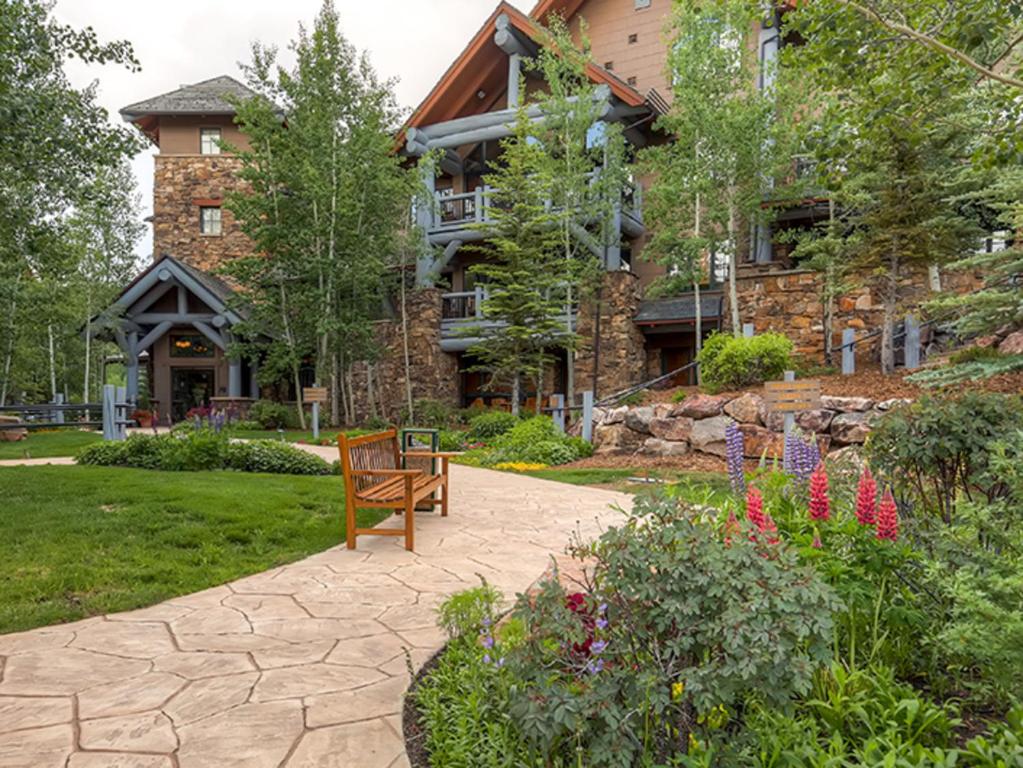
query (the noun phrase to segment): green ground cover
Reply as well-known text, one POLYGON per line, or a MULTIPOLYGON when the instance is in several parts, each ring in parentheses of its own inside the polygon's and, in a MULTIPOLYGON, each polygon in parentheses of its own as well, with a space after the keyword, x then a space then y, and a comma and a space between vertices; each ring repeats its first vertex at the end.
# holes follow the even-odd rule
MULTIPOLYGON (((4 502, 0 506, 0 530, 4 531, 3 563, 0 567, 0 634, 89 616, 146 606, 177 595, 187 594, 293 561, 337 544, 344 539, 342 478, 335 476, 309 477, 218 472, 173 473, 109 467, 0 467, 4 502)), ((360 510, 359 525, 377 524, 386 514, 360 510)))
POLYGON ((101 440, 103 436, 98 432, 88 432, 69 428, 49 431, 31 431, 26 439, 15 442, 0 442, 0 460, 34 458, 44 458, 64 456, 74 456, 81 448, 101 440))

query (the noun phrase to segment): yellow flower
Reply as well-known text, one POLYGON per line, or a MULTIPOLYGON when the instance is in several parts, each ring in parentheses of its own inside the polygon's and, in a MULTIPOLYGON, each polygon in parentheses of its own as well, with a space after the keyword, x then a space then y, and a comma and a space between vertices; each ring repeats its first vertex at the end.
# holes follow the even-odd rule
POLYGON ((499 470, 517 472, 521 472, 534 471, 546 469, 548 465, 540 463, 520 462, 501 462, 494 465, 494 469, 499 470))
POLYGON ((696 750, 700 748, 700 744, 691 731, 689 734, 689 746, 690 750, 696 750))
POLYGON ((680 681, 673 683, 672 688, 672 699, 675 700, 681 699, 685 691, 685 683, 680 681))

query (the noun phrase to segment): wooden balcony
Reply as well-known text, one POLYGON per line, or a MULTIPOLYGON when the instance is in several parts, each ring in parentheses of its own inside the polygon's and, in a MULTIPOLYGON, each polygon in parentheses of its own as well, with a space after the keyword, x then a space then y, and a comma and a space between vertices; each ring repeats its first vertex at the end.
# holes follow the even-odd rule
MULTIPOLYGON (((449 194, 439 191, 435 192, 434 208, 425 217, 427 237, 432 245, 445 246, 455 241, 467 242, 484 239, 487 235, 487 224, 493 221, 492 213, 494 190, 489 187, 478 187, 473 191, 457 194, 449 194)), ((624 235, 634 238, 645 233, 642 216, 642 187, 630 181, 622 191, 621 204, 621 229, 624 235)))
MULTIPOLYGON (((440 348, 446 352, 463 352, 481 340, 480 332, 485 329, 499 327, 501 323, 485 319, 482 308, 487 296, 484 286, 477 286, 473 291, 453 292, 442 294, 442 311, 440 348)), ((574 307, 565 315, 566 327, 570 322, 572 329, 576 327, 577 313, 574 307)))

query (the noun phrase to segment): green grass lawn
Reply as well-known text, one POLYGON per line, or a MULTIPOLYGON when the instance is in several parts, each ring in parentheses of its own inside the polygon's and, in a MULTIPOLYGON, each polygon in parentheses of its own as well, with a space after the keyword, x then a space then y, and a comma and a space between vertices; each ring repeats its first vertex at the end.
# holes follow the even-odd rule
POLYGON ((598 485, 607 486, 629 493, 639 493, 645 490, 659 487, 660 483, 630 482, 630 478, 659 478, 670 484, 678 484, 683 490, 683 495, 690 500, 709 503, 718 500, 729 492, 729 481, 726 474, 707 472, 687 472, 659 469, 621 468, 554 468, 524 472, 529 476, 578 485, 598 485))
MULTIPOLYGON (((310 477, 212 472, 163 472, 121 468, 81 466, 0 467, 2 554, 0 565, 0 633, 78 619, 86 616, 141 607, 223 583, 322 551, 344 540, 342 479, 336 476, 310 477)), ((371 526, 386 516, 381 512, 361 511, 358 524, 371 526)))
POLYGON ((87 432, 71 428, 49 431, 30 431, 26 439, 15 442, 0 442, 0 460, 9 459, 40 458, 63 456, 74 456, 81 448, 103 439, 100 432, 87 432))

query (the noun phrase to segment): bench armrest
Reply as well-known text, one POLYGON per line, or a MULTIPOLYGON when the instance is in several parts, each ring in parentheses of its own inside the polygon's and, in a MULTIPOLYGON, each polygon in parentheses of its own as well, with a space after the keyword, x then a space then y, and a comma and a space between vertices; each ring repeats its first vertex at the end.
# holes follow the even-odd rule
POLYGON ((422 471, 417 469, 372 469, 368 470, 353 470, 349 473, 353 476, 413 476, 422 474, 422 471))

